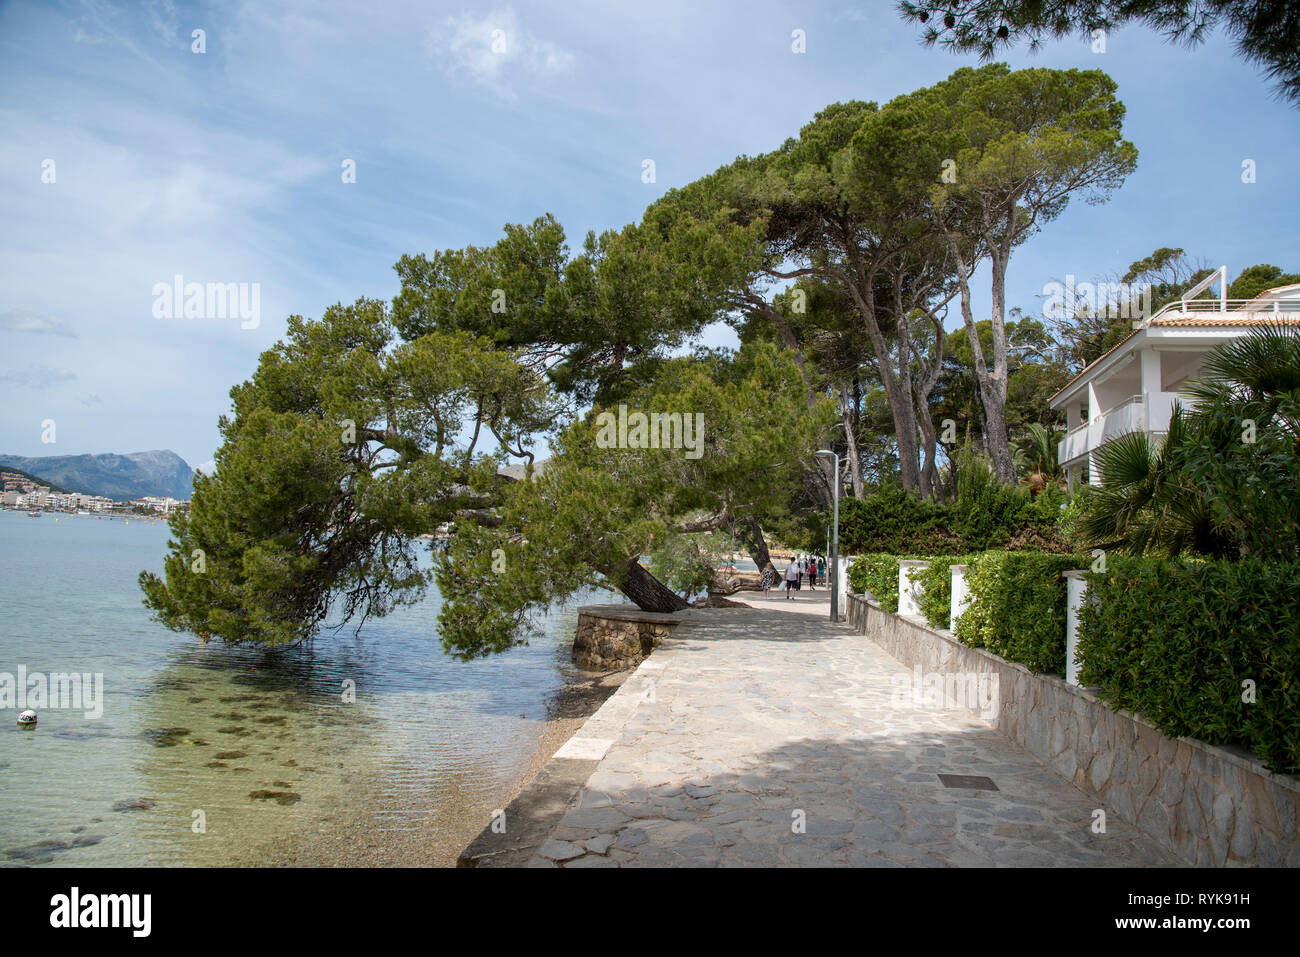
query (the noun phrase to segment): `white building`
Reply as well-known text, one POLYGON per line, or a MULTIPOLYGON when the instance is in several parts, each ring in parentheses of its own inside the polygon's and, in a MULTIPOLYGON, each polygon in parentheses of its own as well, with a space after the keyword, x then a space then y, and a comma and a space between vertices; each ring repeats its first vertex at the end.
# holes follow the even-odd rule
POLYGON ((1252 300, 1227 300, 1227 269, 1223 267, 1187 292, 1186 297, 1162 308, 1149 318, 1135 322, 1132 334, 1091 364, 1051 399, 1051 408, 1067 412, 1067 434, 1058 447, 1058 461, 1065 470, 1072 489, 1087 466, 1089 482, 1099 485, 1100 477, 1092 464, 1095 451, 1104 443, 1126 433, 1141 430, 1154 437, 1167 434, 1175 399, 1189 405, 1183 391, 1188 381, 1201 375, 1203 357, 1218 345, 1269 325, 1300 325, 1300 284, 1269 289, 1252 300), (1194 299, 1217 283, 1219 298, 1194 299))

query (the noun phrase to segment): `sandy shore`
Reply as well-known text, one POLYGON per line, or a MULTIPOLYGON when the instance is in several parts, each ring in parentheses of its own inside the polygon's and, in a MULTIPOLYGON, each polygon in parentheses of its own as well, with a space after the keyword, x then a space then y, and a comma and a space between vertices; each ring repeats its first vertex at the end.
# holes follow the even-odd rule
POLYGON ((505 807, 526 786, 554 754, 624 681, 628 672, 598 673, 576 671, 548 705, 548 715, 541 726, 538 744, 527 766, 520 768, 516 780, 486 801, 481 793, 462 800, 445 790, 431 796, 427 806, 440 809, 435 817, 424 817, 417 826, 383 827, 377 822, 387 819, 409 819, 412 809, 408 806, 388 806, 373 800, 363 813, 357 809, 357 797, 335 798, 333 806, 322 808, 309 827, 283 835, 272 843, 251 849, 232 866, 321 867, 454 867, 459 853, 489 823, 493 810, 505 807))

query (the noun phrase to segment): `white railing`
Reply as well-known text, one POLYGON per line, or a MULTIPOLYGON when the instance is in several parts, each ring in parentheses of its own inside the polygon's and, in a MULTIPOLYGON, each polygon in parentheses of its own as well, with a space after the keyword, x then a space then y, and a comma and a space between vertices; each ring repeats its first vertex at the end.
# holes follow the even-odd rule
POLYGON ((1088 422, 1072 428, 1059 443, 1057 461, 1063 464, 1070 462, 1094 450, 1106 441, 1128 432, 1142 430, 1145 426, 1145 399, 1143 395, 1135 395, 1127 398, 1101 413, 1088 422))
POLYGON ((1159 318, 1170 315, 1213 314, 1224 319, 1235 318, 1267 317, 1273 315, 1287 314, 1291 315, 1300 314, 1300 299, 1247 300, 1241 299, 1224 299, 1206 299, 1176 300, 1160 308, 1142 324, 1147 324, 1159 318))
POLYGON ((1057 459, 1058 463, 1065 463, 1085 454, 1089 451, 1088 438, 1089 423, 1084 423, 1068 431, 1058 444, 1058 452, 1057 459))
MULTIPOLYGON (((1107 442, 1130 432, 1145 431, 1152 435, 1162 435, 1167 432, 1172 413, 1174 401, 1182 398, 1176 393, 1159 392, 1131 396, 1109 408, 1091 421, 1072 428, 1058 444, 1058 462, 1065 464, 1075 461, 1107 442)), ((1185 408, 1189 405, 1186 399, 1181 399, 1185 408)))
POLYGON ((1129 432, 1143 430, 1145 419, 1145 400, 1142 394, 1129 397, 1102 413, 1098 418, 1100 422, 1099 444, 1129 432))

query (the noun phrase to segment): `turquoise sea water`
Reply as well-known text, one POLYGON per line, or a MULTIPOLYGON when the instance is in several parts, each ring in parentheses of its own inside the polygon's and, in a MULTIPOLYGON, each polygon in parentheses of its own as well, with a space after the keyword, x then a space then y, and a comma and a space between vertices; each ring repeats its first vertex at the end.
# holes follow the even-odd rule
POLYGON ((518 778, 537 746, 549 702, 566 681, 576 608, 557 610, 529 645, 490 659, 461 664, 443 655, 436 632, 437 596, 364 627, 324 633, 309 648, 277 653, 230 648, 168 631, 149 619, 135 579, 141 569, 160 571, 169 531, 162 521, 43 516, 3 510, 0 514, 0 674, 74 672, 104 675, 103 715, 93 719, 76 710, 42 707, 35 731, 18 729, 16 707, 0 711, 0 865, 118 866, 256 864, 272 850, 340 829, 367 831, 374 841, 411 832, 437 839, 444 820, 447 834, 468 808, 489 815, 493 799, 518 778), (355 682, 356 703, 344 702, 345 681, 355 682))

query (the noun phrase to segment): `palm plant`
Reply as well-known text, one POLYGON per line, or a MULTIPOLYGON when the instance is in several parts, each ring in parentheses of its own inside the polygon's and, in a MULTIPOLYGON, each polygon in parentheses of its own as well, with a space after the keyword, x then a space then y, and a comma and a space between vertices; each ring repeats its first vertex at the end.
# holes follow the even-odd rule
POLYGON ((1219 530, 1236 540, 1243 554, 1268 555, 1280 559, 1300 557, 1300 403, 1300 331, 1293 327, 1268 327, 1219 347, 1205 359, 1203 376, 1186 390, 1197 405, 1191 415, 1196 428, 1196 441, 1189 444, 1182 458, 1184 474, 1211 506, 1219 530))
POLYGON ((1013 441, 1013 458, 1017 472, 1023 476, 1022 481, 1036 495, 1054 482, 1059 485, 1063 482, 1064 473, 1057 461, 1057 445, 1061 437, 1060 430, 1047 428, 1038 423, 1030 423, 1025 434, 1013 441))
POLYGON ((1178 451, 1186 443, 1190 425, 1180 405, 1176 404, 1166 440, 1154 440, 1143 432, 1131 432, 1105 444, 1094 455, 1093 467, 1099 470, 1101 484, 1093 489, 1087 512, 1078 523, 1085 540, 1095 547, 1120 550, 1135 555, 1158 551, 1173 556, 1187 550, 1220 556, 1231 552, 1231 544, 1216 533, 1212 512, 1198 490, 1182 476, 1178 464, 1178 451))
POLYGON ((1293 326, 1274 326, 1224 344, 1209 354, 1203 362, 1205 374, 1187 387, 1187 393, 1197 404, 1199 415, 1206 417, 1218 410, 1230 411, 1239 419, 1251 419, 1257 424, 1274 426, 1293 442, 1300 442, 1300 332, 1293 326))
POLYGON ((1295 559, 1300 545, 1300 373, 1300 335, 1294 328, 1269 327, 1216 348, 1203 361, 1204 374, 1185 389, 1195 406, 1189 411, 1176 402, 1167 437, 1161 443, 1140 432, 1124 435, 1102 446, 1094 455, 1101 480, 1078 527, 1092 545, 1140 554, 1157 551, 1173 556, 1185 551, 1220 557, 1253 554, 1295 559))

